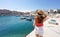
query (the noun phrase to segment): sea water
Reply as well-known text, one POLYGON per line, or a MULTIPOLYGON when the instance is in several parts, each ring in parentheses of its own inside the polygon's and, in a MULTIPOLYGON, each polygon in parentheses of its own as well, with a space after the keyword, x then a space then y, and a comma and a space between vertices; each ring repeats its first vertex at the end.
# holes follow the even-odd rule
POLYGON ((22 17, 18 16, 20 17, 12 16, 0 16, 0 37, 24 37, 24 36, 29 34, 34 28, 33 25, 33 21, 21 20, 20 18, 22 17))

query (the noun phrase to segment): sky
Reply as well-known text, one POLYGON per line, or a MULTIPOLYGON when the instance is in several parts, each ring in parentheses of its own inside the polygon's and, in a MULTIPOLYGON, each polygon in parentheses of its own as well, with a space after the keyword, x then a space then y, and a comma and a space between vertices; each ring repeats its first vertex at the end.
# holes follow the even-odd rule
POLYGON ((0 0, 0 9, 7 9, 11 10, 24 11, 31 11, 39 9, 44 9, 42 10, 51 9, 60 9, 60 0, 0 0))

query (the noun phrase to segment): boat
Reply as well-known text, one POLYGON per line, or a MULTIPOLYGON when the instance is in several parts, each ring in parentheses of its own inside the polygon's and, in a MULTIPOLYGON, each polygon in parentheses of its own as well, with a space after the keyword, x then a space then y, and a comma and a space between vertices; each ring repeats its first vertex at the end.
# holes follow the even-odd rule
POLYGON ((30 18, 26 18, 27 21, 32 21, 32 19, 30 18))
POLYGON ((19 18, 22 20, 27 19, 24 17, 19 18))

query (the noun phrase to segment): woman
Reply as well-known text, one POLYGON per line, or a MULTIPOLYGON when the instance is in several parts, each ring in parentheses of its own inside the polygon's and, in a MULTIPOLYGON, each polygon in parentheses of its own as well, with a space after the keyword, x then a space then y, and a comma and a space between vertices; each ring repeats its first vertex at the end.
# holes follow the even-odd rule
POLYGON ((43 25, 45 24, 43 24, 45 17, 46 19, 46 15, 41 9, 40 11, 36 11, 37 15, 35 17, 34 22, 35 30, 34 28, 36 36, 37 37, 43 37, 43 25))

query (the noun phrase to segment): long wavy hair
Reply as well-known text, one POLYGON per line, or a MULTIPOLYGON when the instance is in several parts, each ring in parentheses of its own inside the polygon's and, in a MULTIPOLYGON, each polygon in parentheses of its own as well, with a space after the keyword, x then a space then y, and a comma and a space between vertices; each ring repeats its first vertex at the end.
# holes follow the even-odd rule
POLYGON ((38 16, 37 14, 38 23, 42 23, 44 18, 43 16, 43 12, 42 14, 43 11, 41 11, 37 12, 38 16))

